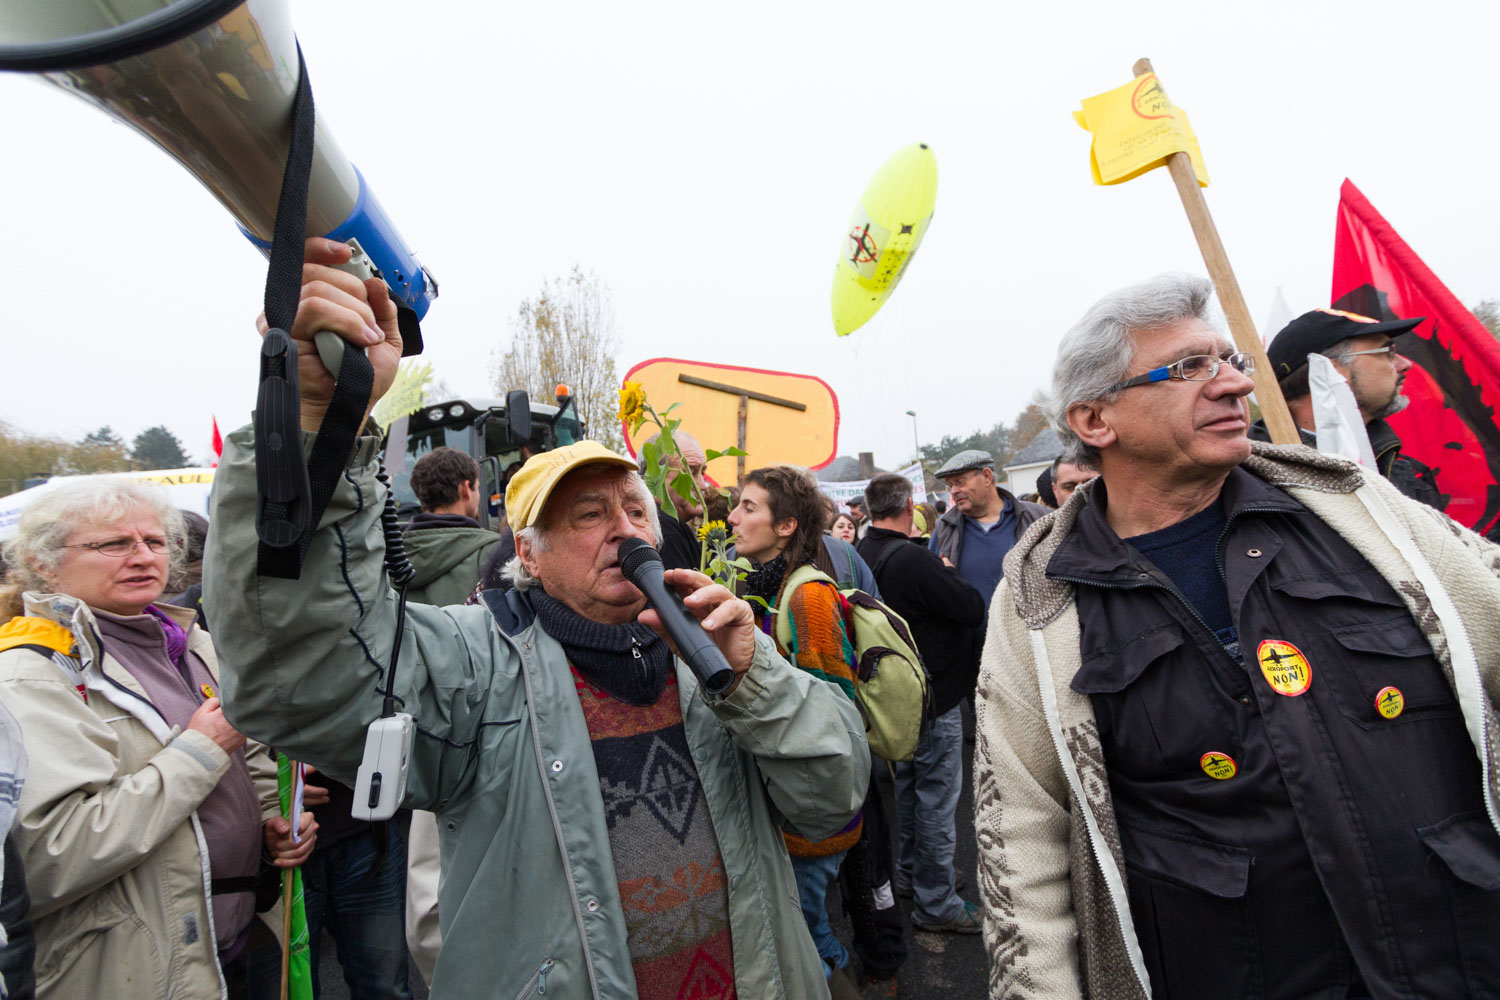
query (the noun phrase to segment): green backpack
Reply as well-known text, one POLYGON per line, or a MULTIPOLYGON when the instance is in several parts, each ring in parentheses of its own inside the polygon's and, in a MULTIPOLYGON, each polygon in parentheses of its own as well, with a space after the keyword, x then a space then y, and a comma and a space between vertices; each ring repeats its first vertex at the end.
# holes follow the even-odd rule
MULTIPOLYGON (((931 711, 929 678, 905 620, 879 600, 857 588, 839 589, 844 628, 856 655, 855 701, 865 721, 867 740, 872 753, 889 761, 910 761, 913 757, 931 711)), ((835 581, 812 565, 804 564, 790 573, 782 592, 788 596, 803 584, 816 581, 838 587, 835 581)), ((796 636, 789 610, 775 616, 775 637, 796 664, 796 636)))

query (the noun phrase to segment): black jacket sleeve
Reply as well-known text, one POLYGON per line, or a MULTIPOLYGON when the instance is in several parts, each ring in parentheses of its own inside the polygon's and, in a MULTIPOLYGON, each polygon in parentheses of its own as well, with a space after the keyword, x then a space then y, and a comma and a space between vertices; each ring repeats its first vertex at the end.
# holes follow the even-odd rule
POLYGON ((9 1000, 35 1000, 34 960, 36 947, 33 927, 29 918, 30 902, 20 856, 11 836, 7 833, 3 847, 3 880, 0 884, 0 923, 4 929, 6 940, 0 947, 0 976, 3 980, 9 1000))
POLYGON ((909 587, 914 600, 927 616, 944 620, 961 627, 976 627, 985 623, 985 606, 983 596, 954 569, 943 564, 940 558, 924 547, 911 544, 914 555, 903 552, 898 557, 904 564, 900 568, 910 579, 909 587))
POLYGON ((660 549, 664 568, 669 569, 685 569, 698 570, 701 547, 692 530, 659 506, 658 508, 663 539, 660 549))

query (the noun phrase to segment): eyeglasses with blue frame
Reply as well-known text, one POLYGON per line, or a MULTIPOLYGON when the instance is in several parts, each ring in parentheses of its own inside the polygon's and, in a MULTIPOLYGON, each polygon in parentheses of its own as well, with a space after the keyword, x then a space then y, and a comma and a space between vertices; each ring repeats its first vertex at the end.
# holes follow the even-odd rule
POLYGON ((1253 356, 1247 353, 1234 352, 1221 359, 1210 355, 1195 355, 1183 358, 1171 364, 1153 369, 1145 373, 1114 384, 1106 389, 1102 395, 1109 395, 1129 387, 1174 379, 1193 381, 1208 381, 1217 376, 1221 364, 1228 364, 1236 370, 1246 375, 1254 375, 1255 363, 1253 356))

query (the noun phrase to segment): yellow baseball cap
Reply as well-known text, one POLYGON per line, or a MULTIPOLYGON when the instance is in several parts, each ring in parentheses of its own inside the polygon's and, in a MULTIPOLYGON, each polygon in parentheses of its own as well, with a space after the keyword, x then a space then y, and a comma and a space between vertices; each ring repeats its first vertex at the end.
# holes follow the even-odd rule
POLYGON ((564 476, 575 469, 590 464, 602 464, 637 470, 637 463, 611 451, 596 441, 586 440, 532 456, 511 479, 505 495, 507 521, 512 531, 519 531, 538 522, 547 498, 564 476))

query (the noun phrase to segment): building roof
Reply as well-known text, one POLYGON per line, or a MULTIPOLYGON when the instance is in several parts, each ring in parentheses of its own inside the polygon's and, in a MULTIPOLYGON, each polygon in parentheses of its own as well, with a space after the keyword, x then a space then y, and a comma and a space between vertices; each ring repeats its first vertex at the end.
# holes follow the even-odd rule
MULTIPOLYGON (((859 462, 856 456, 843 455, 836 458, 827 465, 813 472, 820 482, 851 482, 863 479, 859 472, 859 462)), ((876 467, 873 475, 879 475, 889 471, 876 467)))
POLYGON ((1005 468, 1009 468, 1042 463, 1049 463, 1062 454, 1063 450, 1062 442, 1054 429, 1048 425, 1006 463, 1005 468))

